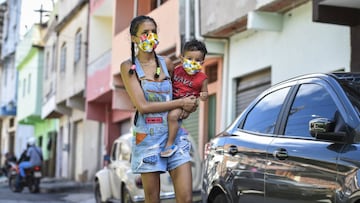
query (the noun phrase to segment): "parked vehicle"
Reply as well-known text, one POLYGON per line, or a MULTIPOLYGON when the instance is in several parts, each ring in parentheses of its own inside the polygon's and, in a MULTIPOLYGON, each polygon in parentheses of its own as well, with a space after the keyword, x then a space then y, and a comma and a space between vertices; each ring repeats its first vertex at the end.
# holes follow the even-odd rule
MULTIPOLYGON (((97 203, 106 202, 120 202, 124 203, 137 202, 144 202, 144 192, 142 186, 141 176, 138 174, 133 174, 130 167, 131 147, 132 147, 131 140, 133 135, 129 133, 120 136, 119 138, 114 141, 110 156, 110 163, 105 167, 96 173, 94 181, 95 181, 95 198, 97 203)), ((202 164, 200 160, 199 154, 192 138, 189 136, 192 146, 192 154, 193 158, 192 163, 193 188, 194 194, 194 202, 201 202, 201 173, 202 171, 201 166, 202 164)), ((175 195, 171 178, 167 172, 160 175, 161 181, 161 192, 160 194, 161 202, 174 202, 175 195)))
POLYGON ((206 144, 203 177, 202 194, 203 202, 222 203, 231 202, 275 202, 333 202, 340 203, 351 202, 360 203, 360 197, 360 95, 360 73, 343 73, 312 74, 296 77, 285 81, 273 86, 258 96, 235 120, 229 127, 206 144))
POLYGON ((9 171, 8 178, 9 188, 14 192, 22 192, 24 188, 24 187, 28 187, 29 191, 32 193, 38 193, 40 190, 40 183, 42 176, 42 170, 41 166, 35 166, 31 168, 25 169, 25 174, 26 174, 25 178, 20 181, 19 187, 16 187, 16 182, 17 176, 20 176, 20 172, 18 166, 19 165, 14 162, 10 162, 11 166, 10 170, 9 171))

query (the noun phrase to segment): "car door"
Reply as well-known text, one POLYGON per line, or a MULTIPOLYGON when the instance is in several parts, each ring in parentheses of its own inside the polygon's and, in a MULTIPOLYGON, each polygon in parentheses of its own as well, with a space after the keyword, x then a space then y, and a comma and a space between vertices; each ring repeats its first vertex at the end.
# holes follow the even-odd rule
POLYGON ((268 158, 266 166, 265 185, 265 201, 281 203, 290 202, 334 202, 335 189, 339 187, 338 183, 336 182, 337 172, 338 145, 330 141, 319 140, 312 136, 309 130, 309 121, 316 118, 326 118, 332 120, 338 119, 339 113, 339 106, 341 109, 341 103, 337 101, 337 98, 330 85, 319 80, 315 82, 306 82, 299 85, 294 98, 291 102, 282 121, 283 124, 279 134, 283 134, 274 139, 267 150, 268 158))
POLYGON ((121 180, 119 176, 118 175, 118 169, 120 164, 119 161, 120 150, 121 144, 119 141, 120 140, 116 140, 113 145, 111 152, 111 163, 109 164, 110 172, 110 178, 111 188, 113 196, 113 198, 118 199, 120 199, 120 192, 121 180))
POLYGON ((281 109, 291 87, 285 87, 270 93, 261 98, 246 114, 238 129, 229 136, 225 140, 222 164, 220 175, 223 177, 224 183, 222 183, 231 196, 231 202, 239 202, 243 203, 252 202, 264 202, 264 177, 266 165, 267 147, 274 138, 274 132, 281 109))

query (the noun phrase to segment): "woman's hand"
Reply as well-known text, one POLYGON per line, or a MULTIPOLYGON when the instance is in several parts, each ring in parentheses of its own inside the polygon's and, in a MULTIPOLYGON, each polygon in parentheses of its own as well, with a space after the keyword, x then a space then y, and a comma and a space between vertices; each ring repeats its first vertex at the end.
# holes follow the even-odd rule
POLYGON ((188 117, 190 114, 191 113, 184 110, 182 110, 182 111, 179 118, 181 119, 185 119, 188 118, 188 117))
POLYGON ((191 113, 192 112, 196 111, 198 105, 197 98, 194 96, 188 96, 190 97, 186 97, 181 100, 183 100, 183 104, 182 109, 186 111, 191 113))

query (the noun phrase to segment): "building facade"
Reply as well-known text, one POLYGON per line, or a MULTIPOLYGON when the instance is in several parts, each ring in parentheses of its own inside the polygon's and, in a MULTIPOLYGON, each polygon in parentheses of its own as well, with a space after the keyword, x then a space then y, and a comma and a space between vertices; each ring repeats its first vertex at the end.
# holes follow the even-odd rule
POLYGON ((57 57, 55 102, 58 109, 65 110, 59 118, 58 149, 60 159, 58 160, 57 171, 59 176, 69 178, 80 181, 84 181, 93 176, 98 168, 96 161, 89 161, 89 156, 94 160, 100 159, 98 152, 99 134, 100 123, 86 119, 85 108, 85 94, 86 74, 88 55, 88 22, 89 8, 88 1, 84 0, 78 0, 76 1, 58 1, 58 21, 55 27, 57 45, 56 52, 57 57))
MULTIPOLYGON (((88 54, 89 58, 87 66, 86 95, 86 110, 87 118, 101 123, 100 138, 98 145, 98 151, 102 157, 110 152, 113 140, 114 140, 120 135, 119 130, 119 126, 115 123, 112 122, 112 94, 113 88, 111 84, 111 68, 113 25, 113 17, 115 1, 107 0, 91 0, 90 5, 89 32, 89 52, 88 54)), ((100 159, 97 166, 102 166, 100 159)))
POLYGON ((4 153, 11 152, 15 153, 15 139, 16 129, 22 127, 17 125, 16 121, 17 97, 17 71, 15 65, 15 53, 17 44, 19 41, 19 23, 20 15, 21 1, 14 1, 8 0, 0 5, 1 11, 0 11, 3 24, 1 26, 1 76, 0 83, 1 81, 0 90, 0 130, 0 163, 2 163, 4 159, 4 153))

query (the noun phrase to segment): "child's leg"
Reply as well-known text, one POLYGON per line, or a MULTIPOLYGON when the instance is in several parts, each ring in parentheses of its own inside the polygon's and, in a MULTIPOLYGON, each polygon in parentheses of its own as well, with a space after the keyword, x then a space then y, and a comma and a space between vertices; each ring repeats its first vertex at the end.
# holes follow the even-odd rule
POLYGON ((174 149, 168 148, 168 149, 166 148, 172 146, 175 140, 179 127, 179 120, 182 109, 174 109, 168 113, 168 137, 167 142, 165 146, 165 150, 161 152, 161 156, 167 157, 169 153, 170 155, 174 149))
POLYGON ((177 133, 179 128, 179 123, 178 123, 182 109, 174 109, 168 113, 168 122, 169 134, 168 139, 165 147, 170 146, 174 143, 176 136, 177 133))

